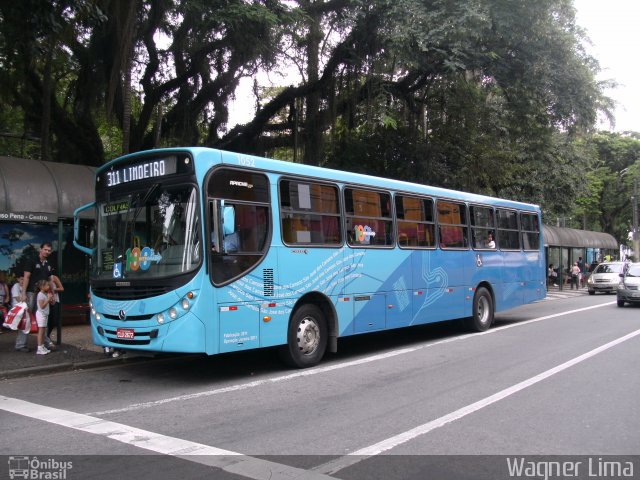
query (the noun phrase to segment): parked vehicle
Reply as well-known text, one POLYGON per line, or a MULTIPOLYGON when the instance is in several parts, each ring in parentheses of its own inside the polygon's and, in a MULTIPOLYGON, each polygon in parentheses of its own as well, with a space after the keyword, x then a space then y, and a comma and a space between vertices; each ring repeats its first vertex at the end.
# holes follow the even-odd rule
POLYGON ((619 275, 623 272, 624 262, 603 262, 598 265, 588 278, 587 282, 588 294, 593 295, 597 292, 612 293, 616 293, 617 288, 620 281, 619 275))
POLYGON ((640 263, 633 263, 631 264, 627 264, 624 269, 623 273, 619 274, 620 279, 617 290, 617 303, 618 307, 624 307, 625 303, 640 303, 640 263))

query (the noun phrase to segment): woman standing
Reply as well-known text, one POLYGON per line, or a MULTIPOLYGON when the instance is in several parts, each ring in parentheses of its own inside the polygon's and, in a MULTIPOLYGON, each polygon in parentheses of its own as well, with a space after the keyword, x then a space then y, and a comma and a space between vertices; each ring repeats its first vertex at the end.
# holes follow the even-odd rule
POLYGON ((58 326, 60 319, 60 301, 59 292, 64 292, 64 288, 58 276, 52 273, 51 278, 51 291, 53 295, 53 301, 51 304, 45 338, 45 347, 50 350, 54 349, 54 345, 50 338, 51 332, 58 326))
POLYGON ((571 289, 575 289, 573 288, 579 289, 579 284, 578 286, 580 271, 580 267, 578 266, 578 262, 574 262, 574 263, 570 270, 571 276, 571 289))

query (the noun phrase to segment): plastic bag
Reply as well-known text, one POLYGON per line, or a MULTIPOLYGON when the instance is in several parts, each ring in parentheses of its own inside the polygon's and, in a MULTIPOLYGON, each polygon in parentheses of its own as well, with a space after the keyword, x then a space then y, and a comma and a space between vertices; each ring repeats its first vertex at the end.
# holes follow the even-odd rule
POLYGON ((3 326, 12 330, 17 330, 27 308, 26 302, 18 302, 15 306, 11 308, 7 315, 3 326))
POLYGON ((30 310, 26 310, 23 315, 21 320, 17 328, 27 334, 30 333, 37 333, 38 331, 37 321, 35 316, 30 310))

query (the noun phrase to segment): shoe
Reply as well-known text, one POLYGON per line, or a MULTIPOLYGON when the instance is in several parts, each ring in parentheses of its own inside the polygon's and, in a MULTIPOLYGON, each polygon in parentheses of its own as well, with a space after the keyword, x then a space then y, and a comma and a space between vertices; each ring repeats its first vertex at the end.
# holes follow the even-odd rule
POLYGON ((50 344, 45 344, 45 348, 51 351, 55 350, 56 348, 54 344, 52 343, 48 343, 50 344))
POLYGON ((19 348, 15 348, 16 352, 22 352, 27 353, 31 351, 31 349, 27 347, 23 347, 19 348))
POLYGON ((38 346, 38 348, 36 352, 36 355, 45 355, 50 353, 49 349, 48 351, 44 346, 38 346))

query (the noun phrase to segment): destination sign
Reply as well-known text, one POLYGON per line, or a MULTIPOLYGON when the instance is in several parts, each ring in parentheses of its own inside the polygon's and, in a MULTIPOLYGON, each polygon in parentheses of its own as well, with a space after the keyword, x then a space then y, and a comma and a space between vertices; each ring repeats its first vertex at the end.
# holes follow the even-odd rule
POLYGON ((105 216, 117 214, 124 213, 128 212, 130 207, 129 202, 126 200, 118 202, 107 204, 102 205, 102 212, 103 216, 105 216))
POLYGON ((177 172, 177 159, 174 155, 166 158, 156 159, 119 167, 103 172, 102 176, 105 182, 107 187, 112 187, 130 182, 137 181, 174 174, 177 172))

